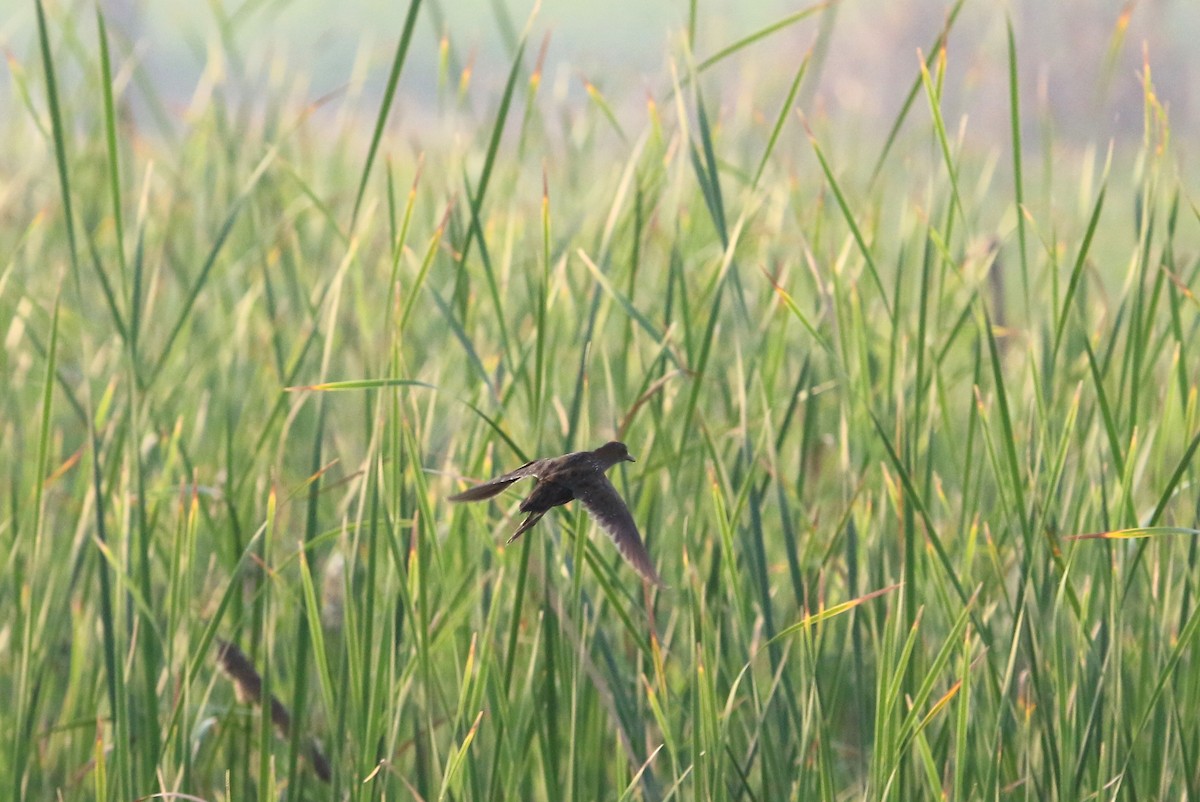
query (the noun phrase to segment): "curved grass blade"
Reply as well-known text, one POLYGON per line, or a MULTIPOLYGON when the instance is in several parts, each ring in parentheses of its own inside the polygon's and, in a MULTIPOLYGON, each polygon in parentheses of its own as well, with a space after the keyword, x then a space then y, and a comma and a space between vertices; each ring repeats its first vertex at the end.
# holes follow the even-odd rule
POLYGON ((1139 539, 1170 535, 1179 535, 1200 536, 1200 530, 1184 527, 1167 527, 1147 526, 1068 536, 1063 540, 1090 540, 1101 539, 1106 540, 1139 539))
POLYGON ((379 113, 377 117, 367 157, 360 179, 352 212, 349 230, 353 231, 365 192, 366 187, 392 104, 394 100, 398 83, 411 41, 422 0, 411 0, 400 39, 398 43, 379 113))
MULTIPOLYGON (((941 111, 941 91, 946 69, 946 51, 943 46, 936 55, 938 66, 938 80, 935 87, 926 59, 919 58, 919 71, 932 118, 935 132, 945 167, 948 175, 954 207, 957 211, 960 219, 966 224, 967 220, 960 194, 957 169, 941 111)), ((954 217, 948 215, 946 239, 950 238, 950 225, 954 217)))
POLYGON ((145 377, 147 384, 153 383, 162 372, 162 369, 211 274, 212 270, 221 251, 251 194, 268 167, 272 163, 277 152, 275 148, 271 148, 259 163, 235 200, 220 229, 215 240, 208 253, 197 277, 189 291, 183 306, 149 375, 145 377))
POLYGON ((1161 517, 1167 504, 1173 495, 1197 450, 1200 445, 1200 431, 1193 438, 1172 475, 1165 486, 1149 522, 1152 527, 1161 517))
POLYGON ((787 95, 781 107, 774 126, 751 182, 752 187, 758 186, 770 156, 773 152, 786 121, 791 115, 791 111, 812 56, 812 52, 810 49, 805 55, 798 68, 791 84, 787 95))
POLYGON ((1027 237, 1025 223, 1024 179, 1022 159, 1022 147, 1017 56, 1011 16, 1006 14, 1006 27, 1009 76, 1010 123, 1012 150, 1012 165, 1020 266, 1026 312, 1030 307, 1030 294, 1028 272, 1027 237))
MULTIPOLYGON (((466 264, 473 240, 479 237, 481 244, 483 235, 480 220, 481 211, 496 161, 497 154, 514 93, 518 76, 523 63, 523 55, 527 38, 523 36, 510 68, 504 91, 489 140, 488 147, 475 191, 468 193, 470 212, 470 224, 465 242, 458 260, 460 265, 466 264)), ((489 269, 489 281, 494 282, 494 277, 489 269)))
POLYGON ((885 309, 889 323, 894 323, 894 314, 873 257, 847 200, 813 132, 805 122, 805 127, 813 149, 845 220, 865 261, 869 273, 879 293, 879 297, 885 309))
POLYGON ((826 10, 835 4, 836 0, 828 0, 793 13, 746 36, 723 48, 699 63, 694 70, 697 75, 703 72, 737 52, 758 42, 818 12, 826 10))
POLYGON ((108 182, 110 191, 114 226, 114 234, 117 246, 118 262, 123 272, 127 268, 124 250, 124 229, 121 196, 120 167, 116 134, 116 117, 112 86, 112 74, 107 32, 104 16, 98 3, 95 12, 100 53, 101 82, 104 110, 104 124, 105 138, 108 160, 108 182))
MULTIPOLYGON (((912 478, 875 413, 867 411, 887 452, 889 459, 899 476, 909 501, 920 516, 926 528, 925 536, 934 549, 939 561, 959 598, 964 605, 968 604, 970 598, 966 593, 958 576, 954 571, 948 554, 945 550, 932 519, 921 497, 913 483, 912 478)), ((990 645, 990 635, 977 618, 974 623, 981 637, 990 645)))
POLYGON ((805 631, 821 623, 850 611, 866 602, 891 592, 903 586, 901 582, 875 590, 856 598, 834 605, 819 612, 808 615, 781 630, 766 643, 774 643, 797 632, 805 631))
POLYGON ((1077 291, 1082 273, 1103 208, 1107 187, 1107 177, 1112 158, 1112 150, 1110 146, 1100 190, 1098 194, 1082 241, 1073 266, 1067 289, 1056 324, 1051 359, 1056 358, 1062 341, 1071 306, 1077 291))
MULTIPOLYGON (((651 338, 656 344, 665 346, 666 340, 664 333, 647 317, 638 309, 634 305, 631 300, 616 287, 612 283, 583 249, 579 248, 576 253, 587 267, 603 290, 619 304, 626 312, 651 338)), ((678 368, 682 369, 682 365, 673 351, 669 349, 664 349, 664 355, 678 368)))
POLYGON ((51 56, 47 24, 42 0, 36 0, 35 6, 38 28, 39 45, 45 74, 48 104, 51 117, 52 130, 55 159, 59 180, 65 225, 72 267, 77 286, 80 279, 68 167, 65 142, 66 134, 63 123, 54 64, 51 56))
POLYGON ((286 391, 293 392, 297 391, 334 392, 383 388, 390 387, 415 387, 429 389, 439 393, 448 395, 451 399, 467 407, 485 422, 510 448, 520 460, 529 461, 527 454, 501 427, 497 421, 482 411, 475 404, 447 393, 436 385, 416 380, 389 378, 385 379, 353 380, 329 382, 312 385, 287 387, 286 391))
MULTIPOLYGON (((884 146, 871 172, 870 184, 874 182, 882 172, 883 165, 897 139, 899 131, 906 119, 921 87, 922 80, 919 74, 911 86, 893 124, 886 137, 884 146)), ((949 32, 964 4, 965 0, 957 0, 947 15, 945 25, 929 50, 930 54, 926 63, 927 67, 931 64, 936 55, 945 45, 949 32)))

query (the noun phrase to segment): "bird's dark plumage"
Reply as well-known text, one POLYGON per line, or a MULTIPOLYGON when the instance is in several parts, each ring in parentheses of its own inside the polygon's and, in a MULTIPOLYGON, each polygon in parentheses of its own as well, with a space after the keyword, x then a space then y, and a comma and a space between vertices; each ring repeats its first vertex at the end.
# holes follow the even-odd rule
POLYGON ((589 514, 607 533, 627 561, 647 580, 658 586, 664 586, 649 558, 631 514, 616 489, 604 474, 609 468, 621 461, 634 461, 624 443, 612 441, 593 451, 575 452, 558 457, 536 460, 449 498, 453 502, 476 501, 491 498, 522 478, 533 477, 537 482, 529 496, 520 504, 520 510, 528 515, 507 542, 513 542, 534 525, 552 508, 579 498, 589 514))

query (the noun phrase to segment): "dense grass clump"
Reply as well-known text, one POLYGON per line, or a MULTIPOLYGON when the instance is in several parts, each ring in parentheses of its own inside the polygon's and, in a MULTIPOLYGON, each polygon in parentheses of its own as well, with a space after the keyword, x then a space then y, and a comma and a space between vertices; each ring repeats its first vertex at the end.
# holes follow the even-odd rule
MULTIPOLYGON (((1015 35, 997 69, 1013 87, 1003 146, 942 117, 944 86, 962 83, 943 57, 959 6, 930 42, 892 127, 843 139, 846 122, 807 105, 810 57, 798 52, 777 81, 738 84, 738 67, 763 43, 821 23, 824 6, 694 55, 697 11, 652 91, 589 84, 584 104, 571 104, 543 87, 536 18, 490 82, 452 69, 452 30, 423 107, 412 60, 426 10, 415 0, 395 41, 388 80, 313 101, 294 72, 267 69, 263 92, 239 92, 215 65, 184 112, 162 99, 103 22, 37 8, 37 37, 11 63, 13 109, 0 122, 7 148, 0 202, 0 314, 4 322, 0 516, 0 797, 15 799, 689 799, 1180 799, 1200 795, 1197 508, 1197 211, 1170 150, 1168 120, 1147 69, 1142 145, 1083 151, 1051 138, 1030 147, 1015 35), (576 504, 557 511, 508 549, 518 492, 465 508, 445 503, 468 480, 616 437, 638 458, 612 470, 668 589, 647 590, 576 504)), ((227 29, 215 50, 244 68, 227 29)))

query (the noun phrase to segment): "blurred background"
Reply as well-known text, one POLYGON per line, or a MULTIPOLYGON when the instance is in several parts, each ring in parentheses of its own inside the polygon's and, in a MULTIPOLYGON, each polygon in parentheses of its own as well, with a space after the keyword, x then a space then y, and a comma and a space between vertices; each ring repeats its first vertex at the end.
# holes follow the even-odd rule
MULTIPOLYGON (((1200 69, 1193 44, 1200 38, 1200 5, 1192 0, 1150 0, 1123 2, 1018 0, 1008 4, 964 2, 950 36, 944 114, 955 127, 966 117, 973 144, 1007 145, 1008 108, 1006 20, 1010 15, 1017 40, 1023 99, 1036 98, 1039 108, 1024 110, 1028 148, 1037 151, 1036 130, 1050 124, 1057 145, 1139 144, 1143 130, 1143 72, 1148 62, 1159 99, 1167 108, 1181 164, 1200 128, 1200 69)), ((132 55, 152 83, 129 94, 136 114, 147 115, 146 92, 158 93, 162 106, 157 125, 181 124, 193 98, 217 80, 229 91, 254 92, 269 75, 294 77, 296 97, 311 100, 360 84, 368 100, 381 94, 408 3, 380 0, 343 0, 335 4, 298 0, 183 2, 179 0, 100 0, 120 55, 132 55), (244 54, 245 63, 231 63, 228 53, 244 54)), ((518 35, 534 13, 532 47, 546 42, 544 81, 558 103, 584 103, 589 80, 621 111, 670 86, 670 67, 663 54, 682 54, 691 6, 686 2, 545 0, 536 6, 528 0, 471 0, 424 3, 401 91, 405 104, 392 121, 403 129, 421 125, 436 111, 439 62, 456 78, 469 68, 473 96, 487 102, 502 83, 518 35), (454 31, 439 53, 444 31, 454 31)), ((928 51, 953 4, 931 0, 844 0, 756 44, 719 69, 714 79, 736 85, 786 83, 802 55, 812 48, 819 81, 807 81, 802 107, 869 130, 891 124, 916 74, 918 50, 928 51)), ((699 61, 738 39, 812 5, 778 0, 701 0, 693 53, 699 61)), ((0 18, 0 41, 10 61, 35 64, 34 3, 22 1, 0 18)), ((52 9, 73 7, 82 29, 92 28, 92 3, 49 0, 52 9)), ((9 80, 0 89, 0 111, 10 112, 15 90, 9 80)), ((95 38, 85 30, 75 32, 89 49, 95 38)))

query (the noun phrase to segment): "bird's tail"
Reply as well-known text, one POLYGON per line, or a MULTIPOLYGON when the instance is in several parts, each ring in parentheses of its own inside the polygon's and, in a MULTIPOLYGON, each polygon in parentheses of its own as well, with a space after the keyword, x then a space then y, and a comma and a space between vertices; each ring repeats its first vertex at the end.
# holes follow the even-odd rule
POLYGON ((505 480, 494 480, 478 485, 447 499, 452 502, 468 502, 488 499, 500 493, 518 479, 516 478, 505 480))

